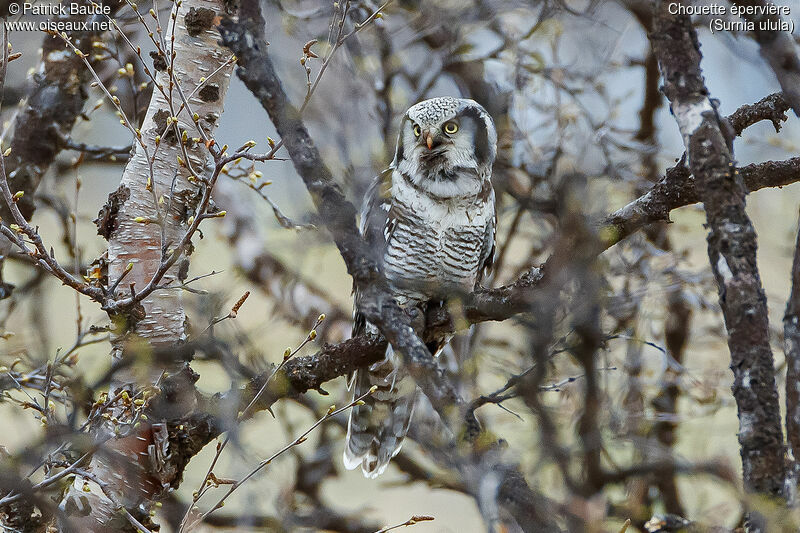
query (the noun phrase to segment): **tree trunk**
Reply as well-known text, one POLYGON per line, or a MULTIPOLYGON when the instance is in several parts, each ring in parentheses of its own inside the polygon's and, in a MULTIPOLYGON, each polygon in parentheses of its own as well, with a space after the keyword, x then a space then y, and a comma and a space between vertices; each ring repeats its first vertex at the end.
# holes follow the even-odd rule
MULTIPOLYGON (((154 62, 157 83, 141 129, 141 138, 123 174, 120 187, 112 193, 98 220, 99 233, 109 238, 108 261, 109 288, 116 287, 116 297, 123 297, 146 287, 172 251, 178 246, 197 210, 211 158, 205 140, 210 139, 219 119, 233 66, 228 50, 217 45, 220 36, 215 25, 226 9, 222 0, 184 0, 174 11, 158 57, 154 62)), ((76 511, 63 528, 82 531, 115 531, 132 527, 131 515, 144 524, 149 523, 149 506, 176 480, 173 472, 159 470, 161 454, 170 454, 163 421, 145 420, 124 398, 113 410, 114 417, 95 432, 99 442, 114 436, 96 453, 87 469, 90 475, 76 477, 61 506, 66 512, 76 511)), ((123 315, 111 316, 116 328, 112 348, 112 364, 125 364, 112 381, 110 396, 123 387, 131 398, 166 372, 172 373, 183 365, 181 361, 164 362, 153 359, 155 353, 169 352, 186 340, 184 308, 179 284, 188 259, 181 259, 168 269, 158 284, 171 286, 155 290, 136 307, 123 315)), ((178 417, 192 408, 193 394, 186 394, 171 406, 178 417)), ((191 243, 182 250, 185 255, 191 254, 191 243)))
MULTIPOLYGON (((732 388, 739 415, 739 439, 745 490, 773 497, 782 496, 785 477, 784 446, 773 358, 770 345, 767 304, 756 262, 756 233, 745 210, 746 191, 734 165, 732 147, 735 129, 721 120, 705 86, 700 67, 701 56, 697 36, 688 16, 669 14, 667 2, 662 1, 657 9, 650 38, 664 78, 664 90, 684 140, 690 169, 707 216, 709 260, 719 288, 719 299, 726 325, 734 380, 732 388)), ((759 531, 766 527, 754 512, 748 530, 759 531)))

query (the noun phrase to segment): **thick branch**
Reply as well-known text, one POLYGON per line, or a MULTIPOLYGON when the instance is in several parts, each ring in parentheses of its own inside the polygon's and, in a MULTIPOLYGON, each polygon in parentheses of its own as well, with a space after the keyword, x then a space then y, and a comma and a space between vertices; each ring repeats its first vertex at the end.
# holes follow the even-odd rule
POLYGON ((654 17, 654 30, 650 37, 664 80, 664 92, 668 99, 684 140, 699 199, 704 203, 709 230, 708 251, 712 269, 718 282, 720 301, 726 323, 734 382, 732 389, 737 404, 740 423, 739 437, 745 486, 748 490, 778 496, 782 493, 784 478, 784 449, 772 353, 770 347, 766 301, 756 262, 756 234, 745 210, 746 189, 735 171, 731 152, 732 132, 726 131, 708 95, 700 69, 701 56, 696 35, 688 16, 670 16, 667 2, 661 2, 654 17))
MULTIPOLYGON (((669 221, 669 214, 671 210, 696 203, 701 201, 694 178, 683 160, 677 165, 667 170, 666 174, 645 194, 608 216, 604 222, 604 231, 607 247, 617 243, 643 227, 654 222, 669 221)), ((775 162, 770 161, 758 164, 750 164, 737 170, 748 192, 763 188, 781 186, 800 181, 800 158, 793 158, 785 161, 775 162)), ((779 92, 768 96, 753 105, 744 105, 726 119, 737 136, 748 127, 763 120, 770 120, 777 130, 786 118, 785 111, 789 108, 789 104, 779 92)))

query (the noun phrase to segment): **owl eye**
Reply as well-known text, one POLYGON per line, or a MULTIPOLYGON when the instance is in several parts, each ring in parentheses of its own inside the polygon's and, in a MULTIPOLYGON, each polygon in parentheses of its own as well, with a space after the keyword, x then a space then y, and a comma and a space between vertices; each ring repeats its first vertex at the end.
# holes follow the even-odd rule
POLYGON ((450 134, 452 135, 458 131, 458 125, 454 122, 449 122, 445 123, 443 130, 444 129, 445 133, 450 134))
POLYGON ((414 124, 413 128, 413 132, 415 137, 419 137, 421 133, 421 131, 419 125, 414 124))

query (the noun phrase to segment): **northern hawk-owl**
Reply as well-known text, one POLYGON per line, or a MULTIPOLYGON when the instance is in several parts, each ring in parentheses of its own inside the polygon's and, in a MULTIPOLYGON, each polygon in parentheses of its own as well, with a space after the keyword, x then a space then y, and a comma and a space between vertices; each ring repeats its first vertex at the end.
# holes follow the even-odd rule
MULTIPOLYGON (((417 306, 423 313, 431 302, 443 302, 451 295, 474 290, 493 261, 496 223, 494 193, 491 182, 492 167, 496 154, 497 136, 492 117, 474 100, 440 97, 423 101, 411 107, 402 117, 394 159, 388 169, 376 178, 368 190, 361 213, 361 233, 378 254, 393 295, 402 307, 417 306)), ((365 477, 376 477, 385 470, 391 458, 398 453, 409 427, 418 392, 415 384, 402 367, 402 361, 389 347, 384 361, 356 372, 349 382, 357 398, 374 386, 378 389, 351 410, 343 462, 349 470, 361 466, 365 477)), ((378 331, 356 311, 353 335, 378 331)), ((435 353, 444 346, 448 338, 430 346, 435 353)), ((355 293, 356 309, 359 295, 355 293)))

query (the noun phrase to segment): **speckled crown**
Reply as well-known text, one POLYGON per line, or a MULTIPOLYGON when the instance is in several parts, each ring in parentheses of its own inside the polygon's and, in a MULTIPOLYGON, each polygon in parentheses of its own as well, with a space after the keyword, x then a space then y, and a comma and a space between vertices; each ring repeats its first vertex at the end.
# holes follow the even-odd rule
POLYGON ((438 97, 422 101, 409 108, 408 113, 408 117, 415 122, 420 123, 435 123, 439 122, 445 118, 455 115, 461 104, 459 99, 451 97, 438 97))

